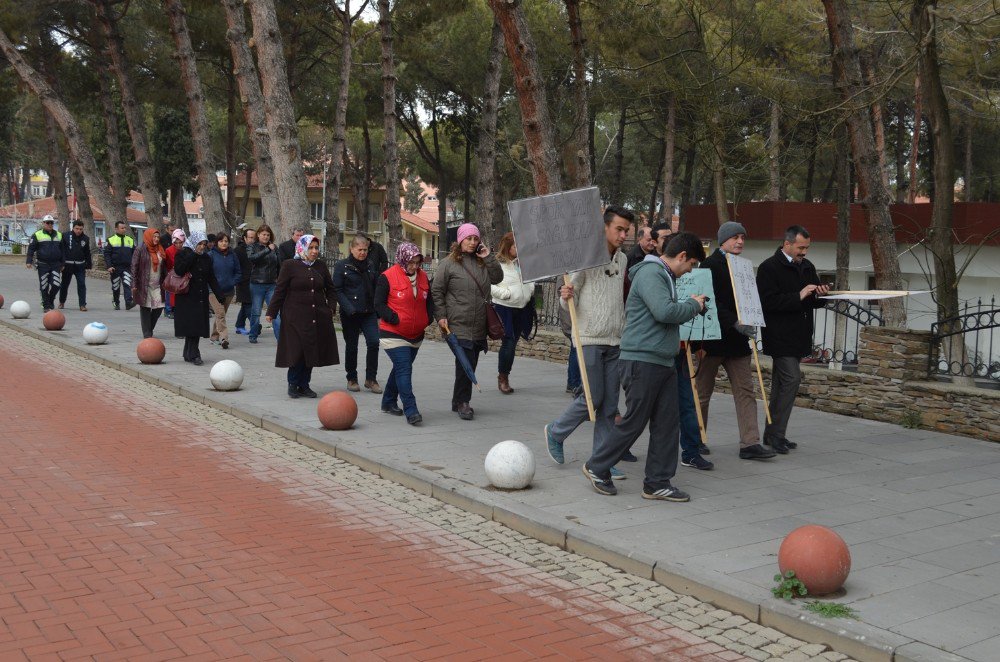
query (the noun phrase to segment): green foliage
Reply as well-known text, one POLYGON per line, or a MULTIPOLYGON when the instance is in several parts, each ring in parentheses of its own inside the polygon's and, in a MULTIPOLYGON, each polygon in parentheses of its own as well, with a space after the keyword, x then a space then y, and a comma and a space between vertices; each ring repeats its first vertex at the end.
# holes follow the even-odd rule
POLYGON ((22 252, 22 244, 20 243, 14 243, 12 246, 12 254, 16 255, 20 255, 22 252))
POLYGON ((156 112, 151 137, 154 164, 158 184, 161 189, 170 190, 179 185, 192 192, 197 190, 195 158, 193 142, 191 137, 188 117, 184 111, 168 107, 160 109, 156 112))
POLYGON ((410 172, 405 179, 405 190, 403 202, 403 208, 410 213, 415 213, 419 212, 423 205, 426 197, 421 186, 419 178, 414 172, 410 172))
POLYGON ((910 429, 919 429, 922 422, 921 414, 917 411, 911 410, 903 413, 900 419, 899 424, 905 428, 910 429))
POLYGON ((796 577, 793 570, 787 570, 784 575, 779 573, 774 576, 774 580, 778 584, 771 589, 774 597, 786 600, 790 600, 794 597, 805 596, 808 592, 804 584, 796 577))
POLYGON ((807 602, 804 606, 805 609, 811 612, 827 618, 845 618, 858 619, 858 614, 854 609, 844 604, 829 602, 814 601, 807 602))

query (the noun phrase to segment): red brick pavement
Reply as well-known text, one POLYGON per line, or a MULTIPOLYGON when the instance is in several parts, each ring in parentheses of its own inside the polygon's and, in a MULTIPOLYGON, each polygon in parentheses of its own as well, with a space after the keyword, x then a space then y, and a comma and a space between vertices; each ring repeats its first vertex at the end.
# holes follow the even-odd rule
POLYGON ((4 416, 0 439, 0 659, 169 659, 173 658, 332 659, 353 656, 371 659, 531 659, 543 657, 717 661, 743 658, 677 628, 513 560, 317 475, 296 462, 269 454, 184 415, 168 415, 148 399, 123 391, 117 372, 98 377, 76 369, 57 357, 16 341, 0 348, 0 410, 4 416))

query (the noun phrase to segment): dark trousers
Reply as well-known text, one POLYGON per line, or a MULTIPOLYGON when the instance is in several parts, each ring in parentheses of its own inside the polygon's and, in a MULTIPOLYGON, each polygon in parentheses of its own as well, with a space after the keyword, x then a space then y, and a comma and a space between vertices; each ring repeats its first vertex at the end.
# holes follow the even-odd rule
POLYGON ((678 461, 678 408, 677 373, 674 368, 641 361, 619 359, 618 365, 621 384, 624 388, 626 397, 626 411, 621 422, 613 428, 608 443, 595 447, 594 453, 588 461, 587 466, 592 472, 605 479, 610 479, 610 469, 618 463, 624 453, 642 433, 648 424, 650 432, 649 446, 645 469, 644 486, 651 490, 661 489, 669 486, 671 478, 675 475, 678 461))
POLYGON ((700 455, 699 450, 701 439, 694 399, 694 391, 691 384, 691 377, 687 363, 686 352, 682 351, 675 359, 675 365, 677 372, 679 411, 680 443, 682 459, 689 460, 696 456, 700 455))
POLYGON ((769 407, 772 423, 765 426, 764 435, 764 440, 785 440, 787 427, 801 380, 800 358, 791 356, 777 357, 772 357, 773 366, 769 407))
POLYGON ((66 301, 71 280, 75 277, 78 297, 79 307, 86 307, 86 284, 85 279, 86 269, 84 264, 68 264, 63 267, 62 276, 62 280, 59 292, 59 303, 63 305, 66 301))
POLYGON ((377 317, 374 312, 355 315, 341 316, 341 320, 345 345, 345 366, 346 376, 349 381, 358 381, 357 359, 359 340, 359 336, 363 333, 366 344, 365 381, 377 381, 379 342, 379 333, 377 317))
MULTIPOLYGON (((470 402, 472 393, 472 382, 459 360, 456 357, 455 364, 455 380, 452 399, 453 405, 470 402)), ((460 347, 460 351, 463 351, 471 366, 474 372, 478 364, 479 354, 481 350, 478 343, 474 343, 474 348, 460 347)))
POLYGON ((251 302, 241 302, 237 317, 235 324, 235 328, 240 329, 246 329, 246 325, 251 311, 251 302))
POLYGON ((518 336, 510 338, 505 337, 502 341, 498 354, 498 374, 510 375, 516 352, 516 348, 518 341, 518 336))
POLYGON ((115 271, 110 274, 111 285, 112 289, 113 301, 116 305, 120 305, 120 300, 122 289, 124 289, 124 295, 126 306, 132 305, 132 297, 131 288, 133 280, 133 276, 129 268, 121 267, 115 267, 115 271))
POLYGON ((185 337, 185 342, 183 352, 183 357, 186 361, 190 361, 201 356, 200 353, 199 344, 200 336, 194 336, 192 337, 185 337))
POLYGON ((157 322, 163 312, 163 308, 151 308, 140 306, 140 321, 143 338, 151 338, 157 322))
POLYGON ((288 368, 287 375, 287 380, 289 384, 303 388, 308 388, 311 378, 313 368, 304 364, 306 363, 300 363, 288 368))
POLYGON ((62 274, 62 265, 58 264, 49 264, 38 262, 37 268, 42 306, 45 311, 55 308, 56 296, 60 290, 62 274))
POLYGON ((393 365, 386 383, 381 404, 384 409, 396 404, 398 398, 402 401, 404 414, 408 417, 419 413, 412 387, 412 366, 419 349, 415 347, 404 346, 385 350, 393 365))
POLYGON ((567 389, 574 390, 580 388, 582 384, 582 377, 576 350, 575 346, 570 342, 569 354, 567 370, 567 389))

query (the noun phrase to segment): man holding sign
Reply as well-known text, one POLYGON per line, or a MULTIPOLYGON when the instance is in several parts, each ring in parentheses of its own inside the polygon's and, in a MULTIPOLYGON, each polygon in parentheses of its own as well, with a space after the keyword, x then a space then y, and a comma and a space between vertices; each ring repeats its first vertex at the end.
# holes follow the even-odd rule
POLYGON ((806 257, 810 246, 810 234, 801 226, 795 225, 787 228, 782 246, 758 268, 756 280, 766 324, 762 331, 764 353, 772 357, 773 362, 770 401, 771 422, 765 428, 764 439, 776 452, 784 454, 798 446, 786 438, 786 430, 801 378, 800 359, 812 353, 813 321, 813 310, 824 307, 825 303, 819 297, 828 293, 829 286, 821 285, 815 267, 806 257))

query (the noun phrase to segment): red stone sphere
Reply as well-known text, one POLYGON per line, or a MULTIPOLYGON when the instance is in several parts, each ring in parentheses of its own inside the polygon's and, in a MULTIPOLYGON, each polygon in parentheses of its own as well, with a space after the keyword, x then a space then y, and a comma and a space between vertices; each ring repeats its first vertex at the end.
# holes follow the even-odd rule
POLYGON ((137 345, 137 356, 141 363, 146 364, 157 364, 161 363, 165 355, 165 346, 161 340, 154 338, 145 338, 137 345))
POLYGON ((52 331, 63 330, 66 320, 65 316, 60 310, 52 310, 46 313, 45 313, 42 319, 43 325, 46 330, 52 331))
POLYGON ((353 397, 345 391, 332 391, 320 399, 317 408, 317 415, 323 427, 330 430, 345 430, 352 427, 358 415, 358 406, 353 397))
POLYGON ((778 556, 779 568, 783 575, 789 570, 794 571, 795 575, 806 587, 810 595, 818 596, 832 593, 839 590, 847 579, 851 566, 851 557, 847 544, 838 534, 829 528, 818 525, 805 525, 794 530, 786 536, 780 547, 778 556))
POLYGON ((4 304, 4 298, 1 294, 0 296, 0 309, 2 309, 4 304))

